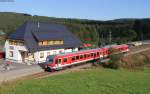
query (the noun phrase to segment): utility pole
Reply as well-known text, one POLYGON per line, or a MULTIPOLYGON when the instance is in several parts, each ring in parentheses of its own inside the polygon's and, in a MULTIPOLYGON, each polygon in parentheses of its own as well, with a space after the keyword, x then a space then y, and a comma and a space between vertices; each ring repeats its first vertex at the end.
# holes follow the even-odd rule
POLYGON ((111 44, 112 40, 112 33, 113 32, 109 31, 109 44, 111 44))
POLYGON ((100 40, 101 42, 100 37, 100 31, 98 29, 97 33, 98 31, 98 46, 99 48, 101 44, 100 40))
POLYGON ((101 36, 101 48, 103 45, 103 33, 101 36))
POLYGON ((143 32, 141 32, 141 41, 143 41, 143 32))
POLYGON ((105 42, 103 34, 101 36, 101 46, 102 48, 105 44, 105 42))

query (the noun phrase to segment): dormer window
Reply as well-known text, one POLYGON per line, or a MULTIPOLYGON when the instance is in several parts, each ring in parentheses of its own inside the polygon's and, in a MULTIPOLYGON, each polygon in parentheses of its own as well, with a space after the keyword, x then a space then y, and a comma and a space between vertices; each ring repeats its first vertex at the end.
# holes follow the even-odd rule
POLYGON ((64 41, 62 40, 43 40, 45 41, 40 41, 39 44, 40 46, 53 45, 60 45, 64 44, 64 41))
POLYGON ((48 41, 48 45, 53 45, 53 41, 48 41))
POLYGON ((9 44, 12 45, 23 46, 24 45, 24 41, 20 40, 9 40, 9 44))

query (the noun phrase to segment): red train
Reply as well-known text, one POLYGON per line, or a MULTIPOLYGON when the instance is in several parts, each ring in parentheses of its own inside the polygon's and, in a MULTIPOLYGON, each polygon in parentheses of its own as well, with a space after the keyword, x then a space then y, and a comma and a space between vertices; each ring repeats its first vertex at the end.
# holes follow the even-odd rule
POLYGON ((123 53, 124 52, 128 52, 129 50, 129 49, 128 45, 124 45, 126 44, 122 45, 117 45, 109 47, 100 48, 87 50, 75 52, 63 54, 56 55, 52 56, 48 56, 45 64, 45 69, 48 70, 55 70, 62 69, 64 67, 70 66, 72 65, 81 63, 94 60, 102 59, 108 57, 110 53, 109 50, 111 48, 119 50, 119 52, 123 53))

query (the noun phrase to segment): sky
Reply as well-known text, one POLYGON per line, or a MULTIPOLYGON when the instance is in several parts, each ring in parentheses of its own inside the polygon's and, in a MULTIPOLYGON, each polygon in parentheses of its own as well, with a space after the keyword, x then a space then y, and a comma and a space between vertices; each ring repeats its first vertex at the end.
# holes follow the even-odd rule
POLYGON ((32 15, 36 15, 53 17, 68 18, 78 18, 83 19, 102 20, 109 20, 121 18, 150 18, 150 0, 10 0, 14 2, 7 2, 5 1, 10 1, 8 0, 0 0, 0 12, 13 12, 28 13, 32 15))

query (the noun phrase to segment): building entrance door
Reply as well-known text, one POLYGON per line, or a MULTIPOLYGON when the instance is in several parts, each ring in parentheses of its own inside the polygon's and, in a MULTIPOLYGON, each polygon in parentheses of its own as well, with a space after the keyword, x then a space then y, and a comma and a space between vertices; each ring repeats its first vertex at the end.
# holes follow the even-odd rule
POLYGON ((27 53, 23 51, 20 51, 21 55, 22 61, 25 62, 25 59, 27 55, 27 53))

